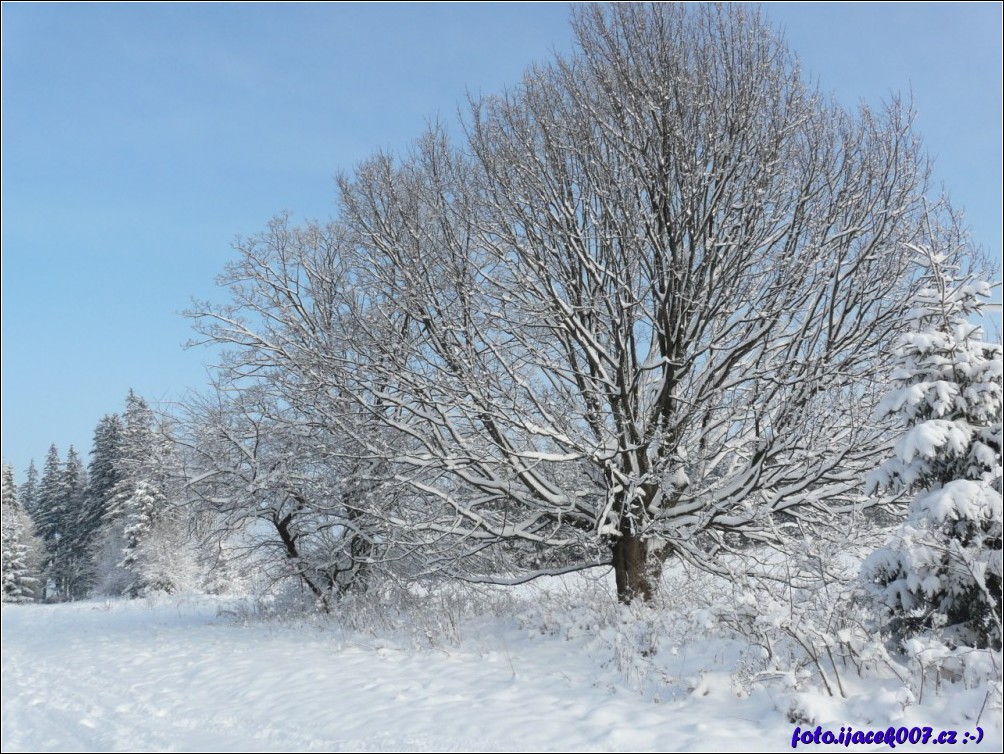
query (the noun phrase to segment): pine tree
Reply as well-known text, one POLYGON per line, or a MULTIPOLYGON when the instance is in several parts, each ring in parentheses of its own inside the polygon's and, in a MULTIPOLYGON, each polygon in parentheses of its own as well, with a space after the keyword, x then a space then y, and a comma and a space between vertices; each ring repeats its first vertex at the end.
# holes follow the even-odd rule
POLYGON ((73 533, 70 531, 80 519, 81 508, 87 487, 87 475, 79 454, 72 444, 68 450, 66 460, 63 466, 63 486, 65 497, 65 504, 66 512, 64 520, 67 533, 73 533))
POLYGON ((80 457, 71 444, 62 471, 63 478, 62 485, 64 498, 62 506, 63 516, 60 523, 61 539, 56 574, 61 594, 66 598, 74 599, 85 596, 91 568, 88 533, 86 529, 86 510, 85 506, 87 483, 87 475, 80 457))
POLYGON ((19 504, 12 465, 4 464, 2 471, 2 532, 0 532, 0 547, 2 547, 2 600, 6 603, 18 603, 32 601, 37 587, 37 580, 32 574, 30 553, 33 538, 31 532, 30 520, 19 504))
MULTIPOLYGON (((103 471, 94 482, 102 486, 101 523, 96 545, 98 588, 103 592, 113 594, 137 594, 137 574, 131 570, 132 560, 127 557, 131 544, 124 531, 130 525, 133 503, 139 484, 150 471, 153 429, 155 417, 144 399, 130 389, 126 399, 126 407, 120 420, 118 416, 105 427, 108 435, 107 452, 102 460, 103 471)), ((95 441, 95 453, 98 446, 96 430, 95 441)))
POLYGON ((86 473, 78 453, 73 447, 69 448, 65 462, 60 461, 57 447, 53 444, 49 449, 38 490, 35 519, 38 532, 45 545, 47 555, 46 560, 47 596, 65 599, 81 596, 90 557, 82 537, 81 520, 87 483, 86 473))
POLYGON ((879 406, 879 416, 899 416, 908 429, 895 445, 895 455, 872 476, 874 487, 915 493, 906 518, 887 547, 871 555, 863 571, 870 592, 889 620, 892 633, 900 641, 923 632, 939 631, 950 644, 1001 648, 1002 531, 1001 462, 1002 432, 1002 346, 984 342, 981 328, 969 321, 990 291, 988 284, 954 280, 942 257, 923 250, 923 260, 929 285, 919 297, 915 330, 905 334, 898 351, 903 364, 893 375, 894 388, 879 406))
POLYGON ((2 474, 0 474, 0 481, 2 481, 2 494, 0 494, 0 501, 4 508, 15 510, 18 506, 18 497, 17 490, 14 478, 14 470, 12 465, 4 463, 2 467, 2 474))
POLYGON ((156 418, 145 400, 130 389, 127 397, 120 435, 118 453, 114 466, 116 482, 109 495, 109 500, 104 516, 107 521, 116 521, 130 515, 130 502, 141 481, 154 484, 159 472, 155 449, 155 430, 156 418))
POLYGON ((126 400, 126 406, 123 416, 124 425, 123 429, 120 471, 123 476, 130 476, 137 480, 149 475, 156 469, 156 463, 152 455, 155 445, 156 417, 145 399, 130 390, 126 400))
POLYGON ((114 554, 105 551, 110 545, 103 535, 104 519, 120 476, 117 469, 121 459, 122 423, 118 414, 111 414, 103 417, 96 425, 88 470, 87 483, 78 524, 78 551, 86 555, 77 584, 78 594, 88 593, 103 581, 104 574, 110 569, 114 569, 119 561, 121 546, 117 545, 110 548, 114 554))
POLYGON ((34 515, 36 511, 39 486, 39 476, 33 458, 29 464, 26 474, 26 478, 24 483, 21 487, 18 498, 22 509, 30 515, 34 515))
POLYGON ((114 489, 121 477, 120 467, 122 458, 122 441, 123 427, 121 419, 118 414, 111 414, 102 418, 95 429, 92 449, 88 466, 88 485, 85 497, 86 501, 85 528, 92 532, 97 530, 105 514, 114 489))
POLYGON ((57 560, 61 536, 60 527, 63 515, 62 507, 64 499, 62 488, 62 471, 58 448, 52 443, 47 453, 34 502, 33 518, 38 536, 44 549, 43 564, 43 579, 42 596, 47 598, 52 596, 55 590, 55 583, 51 581, 49 576, 57 560))
POLYGON ((135 596, 151 590, 172 591, 177 587, 172 574, 173 562, 187 562, 189 554, 183 537, 178 536, 181 525, 171 504, 174 483, 177 478, 175 454, 168 427, 161 423, 142 397, 130 390, 121 424, 117 458, 113 465, 115 480, 104 507, 100 557, 108 591, 120 591, 135 596))
POLYGON ((164 496, 156 486, 141 480, 137 485, 135 492, 128 502, 129 512, 123 532, 125 539, 125 544, 121 566, 136 576, 129 592, 134 597, 150 591, 174 591, 173 583, 169 575, 154 576, 158 570, 148 557, 155 550, 151 546, 151 539, 155 536, 158 525, 162 522, 167 502, 164 496))
POLYGON ((48 450, 35 500, 33 514, 38 533, 49 548, 54 547, 61 535, 60 527, 65 515, 63 508, 66 499, 63 481, 62 464, 57 446, 53 443, 48 450))

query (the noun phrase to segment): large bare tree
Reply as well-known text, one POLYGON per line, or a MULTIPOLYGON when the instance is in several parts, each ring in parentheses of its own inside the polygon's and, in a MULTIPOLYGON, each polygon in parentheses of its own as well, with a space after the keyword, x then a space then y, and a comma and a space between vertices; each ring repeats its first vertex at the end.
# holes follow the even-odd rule
MULTIPOLYGON (((591 551, 614 566, 621 600, 651 597, 664 560, 674 554, 707 564, 740 533, 754 537, 785 521, 823 521, 859 502, 859 470, 888 440, 869 420, 878 376, 918 283, 908 248, 927 244, 954 259, 971 251, 946 206, 928 201, 928 165, 906 109, 895 99, 881 110, 846 111, 804 84, 794 57, 755 9, 661 4, 581 7, 574 13, 577 53, 531 69, 512 91, 472 102, 459 145, 435 128, 401 158, 379 154, 340 180, 341 212, 336 223, 292 228, 284 218, 237 247, 242 257, 231 270, 236 306, 201 310, 203 331, 216 341, 239 345, 232 366, 268 375, 290 401, 350 436, 354 454, 388 460, 395 480, 423 499, 422 514, 404 518, 374 506, 371 514, 451 541, 457 557, 518 540, 540 553, 572 552, 533 561, 545 572, 589 561, 591 551), (358 431, 362 414, 383 431, 358 431)), ((541 571, 471 573, 467 578, 518 579, 541 571)))

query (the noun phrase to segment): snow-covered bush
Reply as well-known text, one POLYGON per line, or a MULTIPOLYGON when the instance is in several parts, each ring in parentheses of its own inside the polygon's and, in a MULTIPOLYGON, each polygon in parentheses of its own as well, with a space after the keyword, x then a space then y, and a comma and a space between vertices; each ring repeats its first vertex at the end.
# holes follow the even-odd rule
POLYGON ((622 684, 649 700, 657 702, 705 694, 709 681, 729 689, 732 664, 740 650, 730 631, 719 624, 714 609, 725 597, 725 579, 682 561, 664 571, 660 587, 649 602, 636 601, 626 605, 613 600, 617 587, 612 569, 597 568, 555 578, 542 579, 522 587, 517 618, 521 626, 533 634, 541 634, 551 641, 560 640, 575 648, 569 651, 593 658, 603 671, 596 682, 612 689, 622 684))
POLYGON ((922 633, 940 636, 951 646, 1001 648, 1001 557, 1002 513, 1001 482, 1002 346, 984 342, 981 327, 969 321, 990 291, 989 284, 955 279, 941 256, 919 248, 929 284, 919 297, 914 330, 904 335, 898 349, 902 362, 893 375, 894 387, 878 407, 879 418, 900 417, 907 429, 895 445, 895 454, 871 478, 873 488, 915 493, 906 518, 886 546, 871 555, 862 572, 868 589, 888 622, 888 629, 901 646, 907 639, 922 633))
POLYGON ((867 610, 860 600, 859 570, 868 553, 882 542, 882 533, 873 528, 870 511, 846 515, 840 527, 818 527, 814 530, 777 525, 772 542, 734 553, 726 562, 730 571, 725 598, 719 598, 715 608, 716 618, 750 643, 737 670, 737 683, 749 693, 760 687, 778 688, 790 694, 808 692, 833 697, 849 697, 856 682, 851 677, 887 677, 899 674, 883 644, 867 631, 867 610))

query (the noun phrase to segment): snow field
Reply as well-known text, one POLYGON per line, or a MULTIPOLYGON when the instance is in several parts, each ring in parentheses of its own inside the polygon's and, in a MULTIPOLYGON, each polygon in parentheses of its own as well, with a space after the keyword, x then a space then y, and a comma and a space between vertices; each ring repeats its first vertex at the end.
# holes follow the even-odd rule
MULTIPOLYGON (((199 751, 436 750, 541 751, 790 750, 794 726, 782 711, 792 703, 781 689, 759 688, 748 694, 737 687, 733 675, 742 647, 735 641, 712 636, 655 637, 652 662, 631 654, 633 620, 625 615, 622 634, 611 624, 600 625, 586 607, 558 622, 547 612, 524 611, 521 617, 460 616, 454 637, 440 642, 420 638, 428 630, 369 633, 343 629, 330 619, 240 622, 225 601, 193 597, 150 602, 144 600, 3 607, 2 743, 4 751, 199 751)), ((826 728, 931 725, 962 729, 967 714, 974 718, 985 693, 972 688, 919 705, 907 704, 883 684, 861 682, 847 701, 806 692, 798 696, 798 706, 826 728)), ((986 733, 982 744, 964 747, 977 752, 1001 748, 999 713, 986 712, 981 723, 986 733)))
POLYGON ((460 648, 416 650, 373 638, 347 639, 327 628, 301 625, 235 625, 210 602, 152 605, 136 602, 115 602, 3 609, 3 750, 335 750, 605 750, 631 748, 664 749, 701 741, 709 726, 699 721, 669 728, 664 708, 643 701, 631 690, 604 685, 589 657, 578 656, 567 642, 534 637, 512 627, 501 635, 468 641, 460 648))

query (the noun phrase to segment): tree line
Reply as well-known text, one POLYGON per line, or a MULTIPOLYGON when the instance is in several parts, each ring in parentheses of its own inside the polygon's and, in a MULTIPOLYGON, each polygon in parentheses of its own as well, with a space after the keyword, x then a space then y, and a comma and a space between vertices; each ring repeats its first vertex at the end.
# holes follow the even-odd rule
POLYGON ((3 466, 4 530, 4 601, 55 601, 79 599, 94 594, 138 596, 152 590, 173 591, 189 577, 195 546, 189 535, 187 515, 182 506, 182 477, 173 442, 163 417, 157 417, 143 398, 130 390, 123 413, 103 416, 95 429, 89 464, 85 468, 77 451, 71 446, 62 460, 55 444, 50 447, 40 476, 32 460, 21 487, 16 486, 13 467, 3 466))

